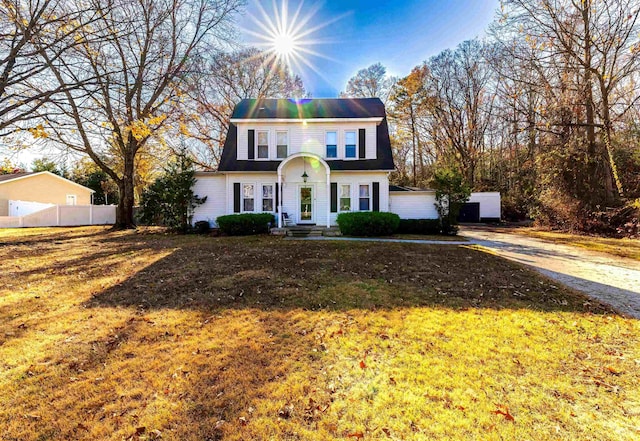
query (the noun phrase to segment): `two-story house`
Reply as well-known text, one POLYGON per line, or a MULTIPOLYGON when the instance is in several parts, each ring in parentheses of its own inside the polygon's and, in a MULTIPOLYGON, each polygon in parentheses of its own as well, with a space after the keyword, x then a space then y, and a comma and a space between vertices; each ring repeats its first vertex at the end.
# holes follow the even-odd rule
POLYGON ((282 226, 282 212, 297 224, 335 225, 338 213, 354 211, 389 211, 389 174, 394 168, 384 104, 377 98, 365 99, 316 99, 294 100, 283 99, 243 100, 234 109, 219 167, 217 172, 198 172, 194 192, 200 196, 208 196, 206 203, 196 208, 194 221, 207 220, 214 224, 217 217, 224 214, 268 212, 276 214, 278 226, 282 226))

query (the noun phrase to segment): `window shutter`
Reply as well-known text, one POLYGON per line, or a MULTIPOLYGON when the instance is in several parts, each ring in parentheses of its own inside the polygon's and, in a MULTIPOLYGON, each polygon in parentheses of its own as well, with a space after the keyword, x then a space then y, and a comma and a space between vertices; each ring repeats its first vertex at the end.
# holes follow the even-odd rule
POLYGON ((248 130, 248 159, 252 160, 253 159, 255 158, 255 130, 251 129, 252 130, 248 130))
POLYGON ((240 199, 241 193, 241 184, 239 183, 234 183, 234 213, 240 213, 241 211, 241 197, 240 199))
POLYGON ((380 186, 379 182, 373 182, 372 188, 373 204, 373 211, 376 212, 380 211, 380 200, 379 202, 380 196, 380 186))
POLYGON ((331 213, 336 213, 338 210, 338 199, 337 197, 338 187, 337 183, 331 183, 330 189, 331 193, 330 209, 331 213))
POLYGON ((279 184, 277 183, 275 183, 275 212, 278 213, 279 209, 279 184))
POLYGON ((361 159, 365 159, 366 157, 366 130, 364 129, 359 129, 359 158, 361 159))

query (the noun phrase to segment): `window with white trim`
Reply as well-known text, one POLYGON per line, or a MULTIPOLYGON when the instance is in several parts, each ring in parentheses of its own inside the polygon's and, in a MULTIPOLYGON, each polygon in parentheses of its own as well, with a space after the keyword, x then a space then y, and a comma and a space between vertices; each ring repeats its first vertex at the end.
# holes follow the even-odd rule
POLYGON ((258 131, 257 136, 258 140, 257 145, 257 159, 268 159, 269 155, 269 150, 268 141, 269 135, 268 131, 258 131))
POLYGON ((345 158, 356 158, 356 131, 346 131, 345 134, 345 158))
POLYGON ((76 205, 77 203, 77 196, 74 194, 69 194, 67 195, 66 196, 66 205, 76 205))
POLYGON ((361 184, 359 187, 359 211, 370 211, 371 203, 371 198, 370 185, 366 184, 361 184))
POLYGON ((274 184, 262 184, 262 212, 274 212, 274 184))
POLYGON ((255 208, 254 204, 255 198, 255 188, 254 184, 243 184, 243 188, 242 193, 243 203, 242 207, 244 212, 253 212, 255 208))
POLYGON ((277 157, 278 159, 282 159, 288 157, 288 132, 284 131, 276 131, 277 157))
POLYGON ((333 131, 329 131, 331 132, 326 132, 326 158, 337 158, 337 132, 333 131))
POLYGON ((351 187, 349 184, 340 185, 339 206, 339 212, 347 212, 351 211, 351 187))

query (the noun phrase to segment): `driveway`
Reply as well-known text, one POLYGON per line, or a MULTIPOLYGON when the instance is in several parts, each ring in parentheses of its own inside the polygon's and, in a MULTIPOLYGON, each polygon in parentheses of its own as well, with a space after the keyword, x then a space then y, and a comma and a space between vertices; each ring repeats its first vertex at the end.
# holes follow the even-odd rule
POLYGON ((565 245, 560 245, 508 232, 499 228, 471 227, 461 227, 460 234, 476 244, 490 249, 500 256, 532 267, 541 273, 568 286, 583 292, 592 297, 608 304, 620 311, 636 318, 640 319, 640 262, 565 245))

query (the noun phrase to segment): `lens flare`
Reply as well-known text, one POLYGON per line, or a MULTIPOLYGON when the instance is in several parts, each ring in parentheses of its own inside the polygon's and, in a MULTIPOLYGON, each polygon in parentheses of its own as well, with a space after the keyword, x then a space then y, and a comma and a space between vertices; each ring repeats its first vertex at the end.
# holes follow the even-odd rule
POLYGON ((243 28, 244 32, 256 40, 247 42, 261 49, 263 53, 269 54, 268 61, 278 60, 284 63, 295 73, 302 73, 306 68, 310 69, 316 74, 324 78, 323 74, 313 63, 312 58, 323 58, 331 61, 335 61, 314 49, 317 45, 332 43, 336 41, 321 40, 317 35, 323 29, 341 19, 347 14, 337 16, 328 21, 320 22, 316 17, 321 3, 317 3, 303 15, 304 1, 300 2, 294 12, 290 13, 288 1, 282 0, 279 6, 274 0, 270 13, 266 11, 261 1, 256 0, 255 4, 259 12, 258 16, 248 15, 253 25, 251 29, 243 28))

